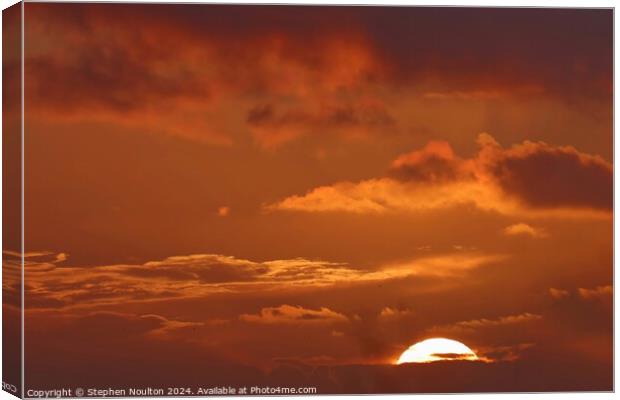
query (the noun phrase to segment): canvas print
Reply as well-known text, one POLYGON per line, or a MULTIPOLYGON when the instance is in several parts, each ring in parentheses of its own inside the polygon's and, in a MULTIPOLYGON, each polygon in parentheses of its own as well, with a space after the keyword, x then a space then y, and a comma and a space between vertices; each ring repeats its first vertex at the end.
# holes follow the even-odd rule
POLYGON ((67 397, 529 392, 613 390, 613 13, 612 9, 69 3, 25 2, 3 11, 3 390, 24 398, 67 397))

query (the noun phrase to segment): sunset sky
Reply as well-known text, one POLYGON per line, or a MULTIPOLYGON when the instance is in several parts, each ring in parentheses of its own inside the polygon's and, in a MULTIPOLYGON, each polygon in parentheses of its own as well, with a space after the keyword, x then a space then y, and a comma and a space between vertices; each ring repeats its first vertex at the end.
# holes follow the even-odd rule
MULTIPOLYGON (((60 387, 64 382, 119 387, 132 383, 311 385, 321 393, 591 390, 612 390, 612 161, 612 10, 73 4, 25 4, 25 288, 26 387, 60 387), (483 361, 446 361, 430 364, 393 366, 408 346, 430 337, 448 337, 468 345, 483 361)), ((4 74, 19 74, 19 59, 5 57, 4 74)), ((19 268, 19 256, 4 249, 5 269, 19 268)))

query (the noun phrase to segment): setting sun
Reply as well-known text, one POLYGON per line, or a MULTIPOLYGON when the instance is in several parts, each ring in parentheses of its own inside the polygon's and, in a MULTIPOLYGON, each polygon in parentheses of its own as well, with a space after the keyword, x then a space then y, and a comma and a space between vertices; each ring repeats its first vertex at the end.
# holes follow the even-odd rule
POLYGON ((468 347, 462 343, 454 340, 443 338, 432 338, 416 343, 403 352, 397 362, 397 364, 410 363, 425 363, 437 361, 456 360, 465 360, 474 361, 479 359, 475 353, 468 347))

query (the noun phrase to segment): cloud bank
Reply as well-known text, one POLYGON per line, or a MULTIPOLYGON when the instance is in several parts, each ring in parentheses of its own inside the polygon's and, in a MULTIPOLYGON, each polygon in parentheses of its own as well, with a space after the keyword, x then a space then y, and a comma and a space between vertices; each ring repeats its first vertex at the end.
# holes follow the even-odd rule
POLYGON ((341 182, 315 188, 304 195, 294 195, 266 207, 270 210, 316 212, 338 211, 364 214, 369 213, 422 212, 463 206, 515 216, 523 216, 559 214, 565 216, 589 216, 610 214, 612 209, 612 189, 613 169, 611 164, 599 156, 583 153, 570 146, 553 146, 544 142, 526 141, 505 149, 490 135, 483 133, 478 136, 479 151, 474 157, 462 159, 455 155, 449 143, 440 141, 429 142, 424 148, 402 155, 393 161, 388 176, 356 182, 341 182))

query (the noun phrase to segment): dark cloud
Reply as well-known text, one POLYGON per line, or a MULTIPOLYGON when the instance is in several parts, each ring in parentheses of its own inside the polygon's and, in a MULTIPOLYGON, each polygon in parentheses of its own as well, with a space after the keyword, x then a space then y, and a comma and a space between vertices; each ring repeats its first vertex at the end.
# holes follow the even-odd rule
POLYGON ((455 360, 466 359, 472 356, 468 354, 450 353, 434 353, 429 356, 434 357, 438 357, 445 360, 455 360))
POLYGON ((611 317, 611 312, 613 304, 612 290, 611 286, 600 286, 593 288, 578 288, 572 291, 567 291, 559 296, 557 290, 555 291, 556 295, 552 295, 553 301, 545 318, 550 319, 550 323, 554 324, 562 329, 574 332, 608 334, 612 333, 613 321, 611 317))
POLYGON ((496 157, 488 166, 488 171, 495 179, 503 191, 522 200, 529 206, 537 208, 573 207, 578 208, 585 207, 604 210, 612 210, 613 188, 613 172, 612 165, 600 157, 584 154, 571 147, 556 147, 540 142, 526 142, 512 148, 499 152, 496 157))
POLYGON ((263 375, 258 370, 224 359, 214 347, 198 346, 191 341, 198 337, 200 331, 191 326, 181 324, 178 328, 187 330, 184 340, 177 336, 171 339, 162 333, 162 329, 173 328, 180 323, 155 315, 138 315, 101 312, 83 315, 70 315, 59 313, 27 313, 25 338, 27 343, 26 360, 28 367, 28 388, 56 388, 60 385, 67 387, 81 386, 126 388, 131 387, 161 385, 161 387, 190 385, 197 386, 234 384, 240 380, 257 385, 263 375), (59 360, 63 360, 61 368, 53 368, 59 360))
POLYGON ((254 135, 263 140, 277 144, 282 141, 286 141, 299 136, 322 132, 330 132, 343 137, 357 135, 374 134, 373 129, 395 128, 396 120, 388 111, 385 106, 379 103, 364 103, 359 101, 343 100, 336 101, 330 100, 333 105, 325 105, 323 99, 309 99, 309 105, 292 107, 281 104, 279 107, 269 104, 254 106, 247 112, 246 121, 254 135))
POLYGON ((53 56, 30 57, 27 62, 28 104, 37 107, 50 108, 57 112, 72 110, 93 111, 108 110, 122 114, 129 113, 153 103, 163 103, 182 98, 208 99, 208 88, 194 77, 191 71, 183 71, 182 75, 175 75, 157 72, 153 60, 143 59, 141 55, 131 54, 129 50, 118 45, 105 47, 94 45, 81 52, 78 59, 71 63, 53 56))
POLYGON ((300 127, 306 125, 305 129, 309 129, 333 126, 382 126, 394 124, 394 118, 384 109, 380 107, 347 105, 332 107, 318 114, 312 114, 302 110, 289 110, 278 113, 273 105, 268 104, 253 107, 248 111, 246 121, 252 125, 266 127, 279 127, 288 125, 300 127))
POLYGON ((375 23, 367 25, 370 31, 369 35, 403 80, 417 80, 432 77, 449 80, 451 88, 510 88, 514 91, 529 85, 538 86, 548 94, 574 97, 592 95, 609 100, 611 93, 611 10, 542 8, 534 9, 496 8, 410 8, 410 9, 384 8, 373 9, 373 15, 364 19, 375 23), (590 74, 586 81, 575 78, 590 74), (571 42, 575 46, 564 46, 571 42))
POLYGON ((409 96, 437 101, 461 93, 466 98, 492 98, 504 96, 550 98, 573 105, 576 96, 584 96, 607 106, 611 104, 611 13, 607 10, 542 10, 446 9, 407 7, 330 7, 167 5, 31 4, 29 10, 28 37, 33 46, 26 53, 27 99, 32 115, 44 114, 49 118, 72 118, 111 121, 128 125, 127 112, 153 129, 204 141, 228 144, 240 126, 221 120, 214 126, 213 117, 250 109, 245 116, 249 129, 262 146, 273 147, 303 135, 327 132, 347 137, 393 133, 407 115, 395 111, 394 97, 400 98, 405 87, 409 96), (174 48, 174 56, 164 49, 174 48))
POLYGON ((493 392, 534 392, 599 390, 608 391, 612 389, 612 374, 607 365, 584 360, 574 356, 569 359, 562 360, 563 355, 550 349, 543 354, 548 358, 546 362, 537 357, 511 362, 491 363, 455 360, 422 364, 405 364, 396 366, 378 365, 353 365, 324 367, 310 366, 282 367, 272 372, 271 377, 281 377, 300 384, 317 387, 320 393, 367 394, 394 393, 460 393, 493 392))
POLYGON ((267 36, 288 35, 293 42, 287 48, 290 57, 310 68, 320 68, 323 60, 319 54, 294 49, 313 47, 324 38, 338 34, 351 41, 363 41, 383 62, 392 75, 402 81, 419 80, 439 76, 452 82, 455 87, 511 85, 547 85, 550 92, 594 94, 610 97, 611 81, 612 12, 604 9, 545 9, 394 7, 328 7, 288 6, 152 5, 147 8, 133 5, 40 5, 30 5, 33 14, 39 12, 54 16, 57 20, 92 34, 97 33, 98 23, 106 23, 132 30, 133 26, 161 26, 163 30, 175 32, 175 39, 192 38, 196 41, 214 38, 237 48, 241 42, 267 36))

